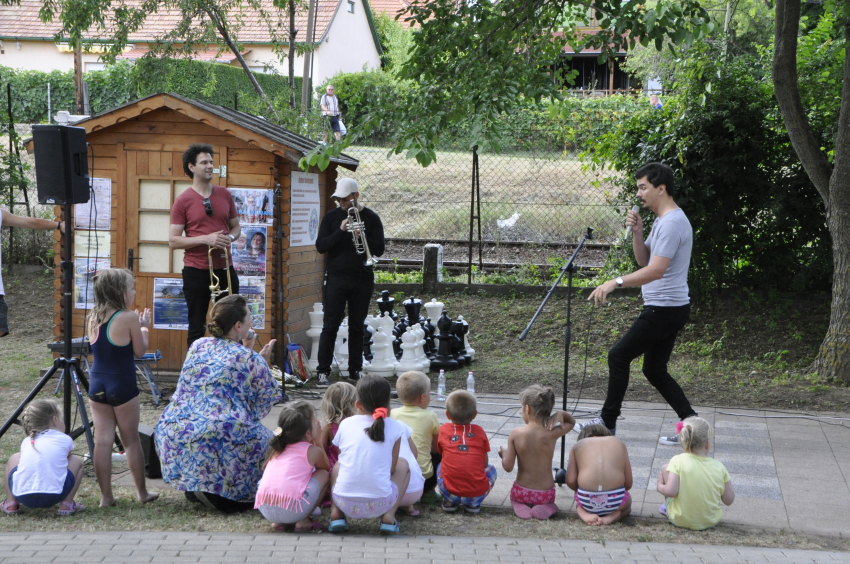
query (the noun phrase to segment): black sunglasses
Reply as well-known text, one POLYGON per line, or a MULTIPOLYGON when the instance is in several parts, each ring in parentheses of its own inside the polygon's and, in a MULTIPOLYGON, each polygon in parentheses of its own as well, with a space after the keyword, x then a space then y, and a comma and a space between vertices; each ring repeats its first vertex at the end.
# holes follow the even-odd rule
POLYGON ((206 215, 211 216, 213 215, 213 211, 210 199, 208 198, 204 198, 203 200, 203 204, 205 208, 206 215))

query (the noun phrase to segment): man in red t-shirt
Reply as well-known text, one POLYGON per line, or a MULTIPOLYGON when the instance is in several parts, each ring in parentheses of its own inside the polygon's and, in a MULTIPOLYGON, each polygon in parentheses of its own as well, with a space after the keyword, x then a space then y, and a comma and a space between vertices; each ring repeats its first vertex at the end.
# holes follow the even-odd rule
POLYGON ((174 249, 184 249, 183 290, 188 309, 188 345, 205 335, 206 330, 207 314, 211 297, 208 252, 210 247, 217 249, 212 252, 214 273, 219 279, 221 289, 228 289, 228 277, 225 268, 226 252, 231 259, 230 274, 231 288, 230 294, 239 294, 238 276, 232 265, 231 244, 242 233, 234 200, 228 189, 211 183, 213 172, 213 148, 206 144, 193 144, 183 153, 183 170, 193 181, 192 186, 177 197, 172 208, 169 238, 169 246, 174 249))

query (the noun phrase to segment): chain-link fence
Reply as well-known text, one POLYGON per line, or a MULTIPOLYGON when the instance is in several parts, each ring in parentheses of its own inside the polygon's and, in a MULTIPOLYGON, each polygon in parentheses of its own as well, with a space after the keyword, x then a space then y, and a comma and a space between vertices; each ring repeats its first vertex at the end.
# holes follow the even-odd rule
MULTIPOLYGON (((601 181, 604 174, 583 170, 578 157, 558 151, 543 149, 479 154, 481 240, 498 242, 565 243, 577 242, 589 226, 593 228, 596 242, 611 242, 622 234, 623 212, 612 205, 619 189, 601 181)), ((351 146, 345 152, 361 161, 356 173, 339 168, 340 176, 349 176, 360 182, 363 202, 381 215, 387 237, 441 241, 469 240, 473 161, 473 151, 439 151, 435 162, 425 168, 401 155, 388 156, 389 149, 375 146, 351 146)))

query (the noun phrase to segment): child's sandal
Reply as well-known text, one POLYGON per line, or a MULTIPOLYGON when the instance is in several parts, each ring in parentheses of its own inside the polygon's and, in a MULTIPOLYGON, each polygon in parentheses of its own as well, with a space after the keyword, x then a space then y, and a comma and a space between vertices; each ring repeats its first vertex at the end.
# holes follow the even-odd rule
POLYGON ((74 514, 85 509, 84 505, 75 501, 70 502, 64 502, 64 501, 60 503, 58 513, 61 516, 69 516, 74 514))
POLYGON ((12 502, 6 499, 4 499, 0 507, 4 513, 11 515, 17 515, 20 511, 20 504, 16 502, 12 502))

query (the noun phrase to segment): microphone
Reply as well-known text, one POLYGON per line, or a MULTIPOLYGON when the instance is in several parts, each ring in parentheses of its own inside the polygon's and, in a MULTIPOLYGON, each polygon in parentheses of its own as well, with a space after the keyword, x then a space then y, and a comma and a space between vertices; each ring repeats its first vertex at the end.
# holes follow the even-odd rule
MULTIPOLYGON (((624 241, 628 238, 632 231, 633 225, 629 225, 625 228, 624 241)), ((631 209, 632 212, 638 213, 640 209, 640 205, 634 205, 631 209)))

